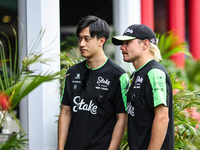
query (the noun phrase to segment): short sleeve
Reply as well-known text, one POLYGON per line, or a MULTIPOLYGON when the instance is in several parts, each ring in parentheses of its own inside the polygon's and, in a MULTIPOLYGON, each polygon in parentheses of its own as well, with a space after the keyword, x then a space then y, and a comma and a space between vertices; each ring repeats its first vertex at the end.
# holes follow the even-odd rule
POLYGON ((154 103, 154 107, 159 106, 157 105, 164 104, 166 107, 167 105, 167 94, 166 96, 167 92, 166 81, 166 76, 165 72, 164 72, 161 70, 156 68, 151 70, 148 73, 148 77, 152 88, 154 103))
POLYGON ((64 85, 62 90, 60 102, 64 105, 69 105, 69 101, 68 103, 67 98, 68 100, 67 96, 67 92, 66 87, 67 89, 67 84, 71 83, 69 81, 69 76, 70 72, 69 74, 69 68, 66 73, 66 76, 64 80, 64 85))
POLYGON ((124 104, 126 111, 127 109, 127 99, 126 92, 127 94, 126 87, 128 83, 129 78, 127 73, 125 73, 121 75, 120 80, 121 92, 124 104))

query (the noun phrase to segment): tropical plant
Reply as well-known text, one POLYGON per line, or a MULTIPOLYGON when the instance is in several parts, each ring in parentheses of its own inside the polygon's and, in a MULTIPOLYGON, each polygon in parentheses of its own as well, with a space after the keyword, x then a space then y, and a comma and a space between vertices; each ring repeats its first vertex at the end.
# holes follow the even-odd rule
POLYGON ((71 34, 73 35, 66 35, 68 36, 61 37, 61 52, 67 52, 74 48, 78 46, 78 44, 76 34, 71 34))
MULTIPOLYGON (((5 49, 5 44, 0 40, 0 60, 2 67, 1 66, 2 73, 0 76, 0 107, 3 114, 0 119, 0 126, 2 126, 3 121, 4 123, 5 116, 8 112, 14 118, 18 125, 22 133, 13 135, 8 141, 0 144, 0 150, 7 149, 17 149, 26 146, 25 142, 28 140, 23 138, 26 134, 22 128, 13 111, 22 99, 28 94, 44 82, 48 82, 56 79, 60 79, 64 75, 63 71, 53 73, 45 72, 41 72, 36 74, 34 70, 29 70, 30 65, 37 64, 35 63, 40 63, 47 64, 45 63, 52 60, 50 58, 42 59, 43 53, 35 53, 35 49, 37 49, 37 45, 33 45, 32 51, 22 60, 22 65, 20 70, 20 63, 18 57, 18 53, 20 57, 21 55, 22 47, 18 49, 18 41, 16 31, 12 26, 12 30, 15 38, 15 42, 14 47, 11 43, 9 37, 5 33, 1 31, 0 33, 5 37, 7 41, 8 49, 5 49), (5 51, 9 51, 9 58, 6 58, 5 51)), ((39 42, 45 32, 41 31, 41 33, 37 40, 39 42)))
POLYGON ((170 32, 172 31, 161 34, 156 34, 157 40, 158 38, 158 43, 157 45, 161 52, 161 53, 163 60, 170 59, 171 56, 177 53, 183 53, 189 57, 191 57, 191 55, 186 48, 187 44, 185 41, 184 43, 180 42, 180 41, 179 37, 172 32, 170 32))
POLYGON ((80 62, 84 59, 80 54, 80 52, 78 48, 73 48, 67 52, 64 52, 64 51, 60 53, 60 58, 61 68, 63 69, 67 69, 72 66, 80 62))
POLYGON ((23 137, 26 135, 21 135, 18 133, 16 134, 15 134, 8 139, 5 143, 1 144, 0 145, 0 150, 18 150, 22 149, 21 150, 25 148, 27 146, 27 142, 28 140, 23 137))
POLYGON ((180 150, 178 149, 191 150, 195 150, 200 149, 200 131, 198 125, 198 120, 192 116, 191 116, 190 112, 192 109, 193 108, 200 105, 200 91, 195 91, 181 90, 181 91, 174 95, 174 116, 175 136, 175 149, 180 150))
POLYGON ((122 140, 119 147, 120 150, 129 150, 128 141, 127 142, 128 138, 128 134, 127 130, 126 130, 122 140))
POLYGON ((187 85, 190 90, 200 90, 200 61, 192 59, 187 58, 186 60, 185 69, 184 67, 185 75, 185 81, 187 85))
POLYGON ((157 34, 157 38, 159 39, 158 46, 161 51, 161 55, 162 55, 164 61, 161 62, 168 70, 170 72, 176 73, 176 77, 185 82, 186 86, 191 90, 200 90, 200 61, 196 60, 194 60, 188 49, 187 43, 180 43, 178 37, 173 34, 175 33, 171 32, 166 32, 168 33, 161 34, 157 34), (171 61, 170 57, 174 54, 178 53, 180 52, 185 54, 185 67, 183 68, 178 68, 173 61, 171 61))
POLYGON ((60 89, 61 93, 60 93, 61 95, 63 90, 64 84, 64 82, 66 74, 64 73, 66 73, 68 68, 82 61, 85 58, 83 58, 78 55, 74 55, 73 54, 75 53, 77 52, 77 48, 72 48, 68 53, 64 52, 64 51, 60 53, 60 58, 61 68, 63 72, 65 75, 61 78, 60 79, 60 85, 61 83, 60 89), (72 56, 73 55, 73 56, 74 57, 70 57, 72 56))

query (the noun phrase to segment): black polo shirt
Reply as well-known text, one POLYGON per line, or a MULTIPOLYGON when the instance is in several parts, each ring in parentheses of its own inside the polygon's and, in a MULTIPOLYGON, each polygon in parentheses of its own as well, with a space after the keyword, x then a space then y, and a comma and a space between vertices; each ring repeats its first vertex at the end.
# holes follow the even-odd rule
POLYGON ((86 60, 80 63, 71 67, 67 72, 67 76, 65 82, 65 87, 63 90, 63 95, 61 99, 63 104, 71 107, 72 116, 65 148, 68 150, 107 150, 109 146, 111 140, 112 134, 116 121, 116 114, 126 112, 126 101, 125 90, 124 90, 128 80, 128 76, 122 68, 117 65, 109 59, 104 65, 99 68, 95 69, 89 69, 86 65, 86 60))
POLYGON ((174 150, 174 121, 173 106, 173 102, 172 87, 169 75, 164 67, 154 60, 152 60, 146 64, 139 69, 135 71, 135 73, 132 84, 127 94, 128 95, 127 100, 128 125, 128 141, 130 150, 147 150, 150 141, 153 119, 154 121, 154 107, 159 106, 157 105, 163 104, 169 108, 169 119, 170 119, 167 132, 166 137, 162 146, 161 150, 174 150))

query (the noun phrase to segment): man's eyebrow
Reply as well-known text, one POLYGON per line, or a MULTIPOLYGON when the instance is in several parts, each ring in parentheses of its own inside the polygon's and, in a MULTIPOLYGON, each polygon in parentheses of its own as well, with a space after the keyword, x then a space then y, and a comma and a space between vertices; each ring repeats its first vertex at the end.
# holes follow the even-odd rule
POLYGON ((88 35, 84 35, 86 36, 77 36, 82 38, 85 37, 92 37, 88 35))

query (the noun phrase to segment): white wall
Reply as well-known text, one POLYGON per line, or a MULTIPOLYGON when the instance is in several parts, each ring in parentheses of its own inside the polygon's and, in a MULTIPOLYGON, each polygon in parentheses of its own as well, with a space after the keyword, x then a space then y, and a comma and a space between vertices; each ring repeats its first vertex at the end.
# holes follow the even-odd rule
MULTIPOLYGON (((56 72, 60 70, 60 61, 59 57, 60 51, 60 29, 59 0, 33 0, 29 1, 25 0, 18 0, 18 13, 19 19, 23 26, 24 30, 24 35, 21 26, 19 26, 19 38, 21 42, 22 36, 24 36, 23 51, 23 57, 32 52, 32 48, 35 46, 34 42, 38 39, 41 30, 45 31, 44 35, 35 49, 35 53, 40 52, 44 53, 43 58, 53 57, 54 61, 48 62, 48 64, 37 64, 30 67, 30 69, 36 69, 40 71, 47 72, 56 72)), ((24 99, 20 102, 20 119, 23 129, 28 133, 27 137, 29 140, 29 150, 57 150, 57 125, 56 121, 58 118, 54 116, 59 114, 60 97, 59 92, 59 80, 47 83, 44 83, 32 92, 24 99)))
MULTIPOLYGON (((141 0, 113 0, 113 11, 114 17, 113 15, 114 21, 114 30, 117 36, 118 35, 122 35, 127 27, 133 24, 140 24, 141 22, 141 0)), ((127 71, 133 72, 133 68, 132 64, 123 62, 123 57, 121 53, 120 46, 116 46, 115 51, 115 61, 122 66, 127 71)))

